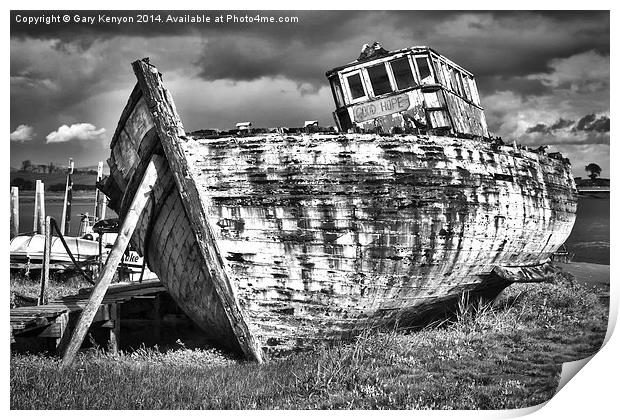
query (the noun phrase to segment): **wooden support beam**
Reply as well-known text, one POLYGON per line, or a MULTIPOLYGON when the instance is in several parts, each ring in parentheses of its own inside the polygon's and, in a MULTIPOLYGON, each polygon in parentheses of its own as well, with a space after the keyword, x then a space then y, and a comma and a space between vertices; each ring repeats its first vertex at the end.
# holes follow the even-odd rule
POLYGON ((81 314, 61 363, 62 370, 71 364, 76 355, 101 304, 118 266, 131 238, 143 211, 150 199, 151 193, 160 173, 164 170, 165 160, 160 156, 154 155, 151 159, 138 189, 126 214, 114 245, 110 252, 106 263, 99 275, 97 282, 92 291, 88 302, 81 314))
POLYGON ((56 354, 58 355, 63 354, 64 350, 68 343, 70 336, 69 322, 71 314, 67 312, 60 315, 56 320, 59 330, 59 335, 56 339, 56 354))
POLYGON ((11 187, 10 205, 11 211, 10 230, 11 228, 10 235, 11 239, 19 234, 19 191, 18 187, 11 187))
POLYGON ((241 348, 247 357, 260 363, 264 360, 261 346, 250 330, 225 269, 224 262, 217 248, 214 235, 207 216, 207 210, 196 182, 188 168, 183 146, 185 134, 182 123, 170 94, 163 85, 162 78, 156 68, 143 60, 132 63, 138 82, 153 118, 158 135, 177 186, 182 201, 202 256, 203 262, 209 269, 211 280, 222 304, 225 313, 241 348))
POLYGON ((44 243, 43 256, 43 260, 41 273, 40 288, 40 292, 38 304, 41 305, 47 304, 47 287, 49 282, 50 262, 51 247, 52 243, 51 221, 51 217, 47 216, 45 220, 44 231, 45 239, 44 243))
POLYGON ((120 303, 114 303, 110 305, 110 319, 113 324, 109 331, 109 346, 108 351, 113 354, 118 354, 120 334, 120 303))

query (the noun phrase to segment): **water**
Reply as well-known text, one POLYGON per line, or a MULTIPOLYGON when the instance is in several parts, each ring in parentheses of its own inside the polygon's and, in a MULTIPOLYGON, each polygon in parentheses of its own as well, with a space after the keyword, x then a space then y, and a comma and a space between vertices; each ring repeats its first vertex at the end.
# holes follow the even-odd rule
POLYGON ((601 195, 602 198, 583 196, 579 197, 576 221, 570 236, 566 242, 567 251, 575 253, 573 261, 610 265, 610 202, 609 193, 605 196, 601 195))
MULTIPOLYGON (((88 213, 90 216, 94 215, 95 207, 95 198, 92 192, 88 193, 74 192, 72 203, 70 230, 69 236, 77 235, 81 218, 80 214, 88 213)), ((19 192, 19 229, 20 233, 33 232, 34 208, 34 192, 19 192)), ((46 215, 52 217, 59 223, 62 216, 62 209, 64 198, 64 193, 51 193, 46 191, 45 196, 45 207, 46 215)), ((105 215, 107 219, 117 217, 116 213, 108 208, 105 215)))

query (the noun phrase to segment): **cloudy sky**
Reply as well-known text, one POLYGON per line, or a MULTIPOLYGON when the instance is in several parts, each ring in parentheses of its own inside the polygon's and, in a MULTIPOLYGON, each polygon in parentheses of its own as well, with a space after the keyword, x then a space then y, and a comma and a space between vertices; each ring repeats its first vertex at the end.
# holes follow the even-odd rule
MULTIPOLYGON (((255 126, 300 126, 304 120, 318 120, 324 125, 332 125, 333 102, 324 71, 356 59, 362 45, 377 40, 388 50, 414 45, 429 45, 475 74, 491 133, 528 145, 550 145, 572 159, 575 176, 585 176, 584 165, 596 161, 603 169, 603 176, 609 176, 610 27, 609 12, 457 12, 407 11, 247 12, 249 16, 296 16, 300 22, 266 24, 214 23, 216 17, 233 13, 245 17, 246 12, 208 12, 212 22, 195 24, 179 23, 123 24, 98 22, 98 15, 136 17, 137 12, 67 12, 72 22, 26 24, 25 18, 63 16, 65 12, 11 12, 10 75, 11 166, 19 167, 22 161, 65 163, 72 156, 79 166, 87 166, 109 157, 108 144, 135 80, 129 63, 147 55, 163 74, 188 132, 203 128, 232 128, 238 121, 252 121, 255 126), (94 23, 74 23, 75 16, 96 18, 94 23)), ((150 12, 164 20, 169 16, 185 16, 185 12, 150 12)))

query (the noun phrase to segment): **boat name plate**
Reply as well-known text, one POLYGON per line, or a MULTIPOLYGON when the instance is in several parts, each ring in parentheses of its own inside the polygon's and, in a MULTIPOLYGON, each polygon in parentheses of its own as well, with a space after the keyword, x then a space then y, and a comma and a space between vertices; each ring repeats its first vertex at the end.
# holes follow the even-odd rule
POLYGON ((353 109, 354 120, 357 122, 361 122, 373 119, 382 116, 404 111, 408 109, 410 105, 408 94, 400 94, 402 95, 392 96, 378 100, 357 105, 353 109))

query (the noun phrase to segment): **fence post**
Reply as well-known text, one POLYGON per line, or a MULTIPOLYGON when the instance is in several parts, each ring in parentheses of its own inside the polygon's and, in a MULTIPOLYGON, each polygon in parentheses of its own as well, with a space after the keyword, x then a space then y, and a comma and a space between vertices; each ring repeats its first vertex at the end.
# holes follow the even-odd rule
POLYGON ((39 208, 38 204, 39 194, 40 184, 41 180, 36 180, 35 183, 34 207, 33 222, 33 229, 34 233, 38 233, 38 212, 39 208))
POLYGON ((44 183, 40 180, 36 180, 35 199, 35 203, 33 227, 34 232, 39 234, 44 233, 45 217, 44 183))
POLYGON ((70 158, 69 163, 69 168, 66 181, 65 195, 64 198, 62 216, 60 226, 60 230, 61 234, 69 234, 70 232, 71 213, 72 191, 73 182, 72 180, 72 176, 74 169, 74 164, 73 159, 70 158))
POLYGON ((10 237, 11 239, 19 234, 19 191, 18 187, 11 187, 11 200, 10 204, 11 208, 11 220, 10 227, 11 225, 10 237))
POLYGON ((47 304, 48 301, 47 296, 47 288, 49 281, 50 257, 52 244, 51 225, 51 217, 47 216, 45 219, 45 224, 44 229, 45 239, 43 253, 43 257, 41 271, 41 283, 39 300, 38 304, 41 305, 47 304))
MULTIPOLYGON (((104 217, 102 214, 102 205, 104 196, 96 186, 95 193, 95 202, 94 221, 96 222, 103 219, 104 217)), ((101 181, 103 174, 103 162, 98 162, 96 184, 101 181)))

